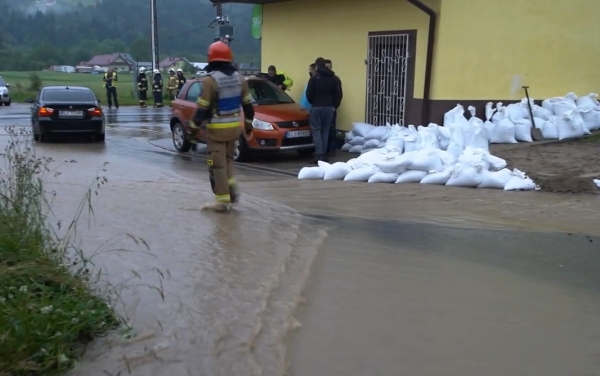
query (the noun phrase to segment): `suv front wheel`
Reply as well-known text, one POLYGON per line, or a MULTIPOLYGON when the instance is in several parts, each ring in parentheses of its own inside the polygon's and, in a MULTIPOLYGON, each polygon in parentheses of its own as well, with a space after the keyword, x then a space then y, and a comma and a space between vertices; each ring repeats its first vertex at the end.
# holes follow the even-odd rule
POLYGON ((248 150, 246 143, 245 137, 243 135, 236 141, 233 160, 237 162, 241 162, 247 159, 249 153, 248 150))
POLYGON ((178 152, 183 152, 181 153, 189 152, 191 148, 191 144, 188 139, 185 130, 183 126, 179 121, 173 125, 172 132, 172 136, 173 144, 175 148, 178 152))

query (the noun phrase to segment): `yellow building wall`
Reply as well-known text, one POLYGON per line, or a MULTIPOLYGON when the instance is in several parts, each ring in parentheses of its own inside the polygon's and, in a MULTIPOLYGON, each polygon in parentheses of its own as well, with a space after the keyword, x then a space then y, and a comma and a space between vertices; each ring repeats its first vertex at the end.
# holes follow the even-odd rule
MULTIPOLYGON (((368 33, 376 31, 407 30, 417 30, 417 42, 414 87, 414 98, 422 98, 427 37, 429 17, 406 1, 398 0, 295 0, 286 2, 263 5, 262 47, 262 70, 265 71, 269 65, 275 65, 279 71, 284 72, 294 80, 294 85, 289 93, 295 100, 299 101, 308 79, 308 65, 313 63, 318 56, 333 60, 333 69, 343 82, 344 98, 338 114, 338 129, 351 130, 352 122, 365 121, 366 76, 367 68, 365 64, 368 44, 368 33)), ((439 9, 439 0, 425 0, 423 2, 435 9, 439 9)))
POLYGON ((437 36, 438 40, 435 51, 432 95, 433 99, 521 99, 524 95, 521 86, 528 84, 533 98, 538 99, 564 95, 571 90, 581 95, 600 91, 600 44, 597 39, 600 34, 600 0, 443 0, 437 36))

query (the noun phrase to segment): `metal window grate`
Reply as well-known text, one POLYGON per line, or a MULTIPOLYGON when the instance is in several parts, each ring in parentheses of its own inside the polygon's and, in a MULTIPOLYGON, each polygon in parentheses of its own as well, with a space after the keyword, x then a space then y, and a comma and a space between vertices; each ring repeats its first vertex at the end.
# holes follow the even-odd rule
POLYGON ((406 89, 407 85, 407 72, 409 53, 409 34, 389 34, 387 35, 373 35, 368 37, 367 76, 366 109, 366 122, 374 125, 397 124, 404 125, 406 89))

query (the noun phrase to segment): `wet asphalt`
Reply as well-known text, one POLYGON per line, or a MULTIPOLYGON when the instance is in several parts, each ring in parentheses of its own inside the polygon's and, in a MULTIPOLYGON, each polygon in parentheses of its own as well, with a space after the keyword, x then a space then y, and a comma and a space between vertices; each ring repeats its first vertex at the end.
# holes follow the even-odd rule
MULTIPOLYGON (((335 209, 333 193, 343 188, 338 185, 295 186, 293 174, 306 163, 294 153, 260 156, 239 167, 239 179, 252 185, 249 201, 229 220, 200 215, 183 207, 210 198, 202 152, 183 155, 174 152, 168 127, 169 109, 124 107, 107 113, 107 142, 103 145, 74 140, 40 145, 39 151, 58 160, 72 158, 79 161, 65 170, 63 188, 69 194, 58 200, 59 212, 69 213, 69 200, 78 185, 93 178, 104 161, 116 167, 108 170, 113 191, 103 196, 96 230, 86 232, 89 244, 101 244, 122 228, 148 239, 155 250, 165 250, 148 266, 167 267, 175 277, 164 284, 171 297, 165 304, 145 295, 132 295, 140 309, 135 326, 142 332, 151 332, 156 339, 118 346, 116 351, 95 348, 74 374, 116 374, 132 368, 121 359, 138 357, 132 375, 282 375, 285 369, 298 376, 333 375, 420 375, 501 376, 510 375, 600 375, 600 237, 562 232, 546 233, 509 230, 468 229, 413 222, 409 211, 367 218, 369 200, 347 201, 343 211, 335 209), (267 293, 261 281, 270 279, 273 270, 285 270, 276 289, 267 293), (283 345, 283 340, 295 321, 303 326, 283 345), (287 215, 275 202, 287 205, 304 216, 287 215), (185 238, 191 236, 202 240, 189 249, 185 238), (254 307, 250 302, 268 297, 267 304, 254 307), (146 349, 163 349, 159 357, 146 349), (290 248, 284 253, 280 247, 287 241, 290 248), (326 212, 316 210, 320 199, 326 212), (290 310, 305 300, 295 313, 290 310), (261 183, 267 193, 261 197, 261 183), (154 328, 159 318, 161 330, 154 328), (210 349, 214 344, 220 355, 210 349)), ((30 126, 28 105, 0 106, 0 125, 30 126)), ((131 265, 140 265, 141 259, 125 255, 116 260, 106 259, 102 265, 124 275, 131 265)), ((418 201, 418 193, 409 197, 394 196, 388 212, 401 200, 418 201)), ((385 212, 385 191, 380 191, 376 207, 385 212)), ((7 138, 0 132, 0 145, 7 138)))

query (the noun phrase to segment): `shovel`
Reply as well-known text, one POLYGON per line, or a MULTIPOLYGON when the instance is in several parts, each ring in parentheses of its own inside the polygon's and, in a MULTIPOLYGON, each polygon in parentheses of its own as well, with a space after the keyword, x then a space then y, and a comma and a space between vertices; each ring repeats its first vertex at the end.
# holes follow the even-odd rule
POLYGON ((529 87, 530 86, 524 86, 522 87, 524 90, 526 95, 527 103, 528 108, 532 124, 531 133, 532 139, 535 141, 540 141, 544 140, 541 130, 536 127, 535 120, 533 114, 531 102, 528 91, 529 87))

